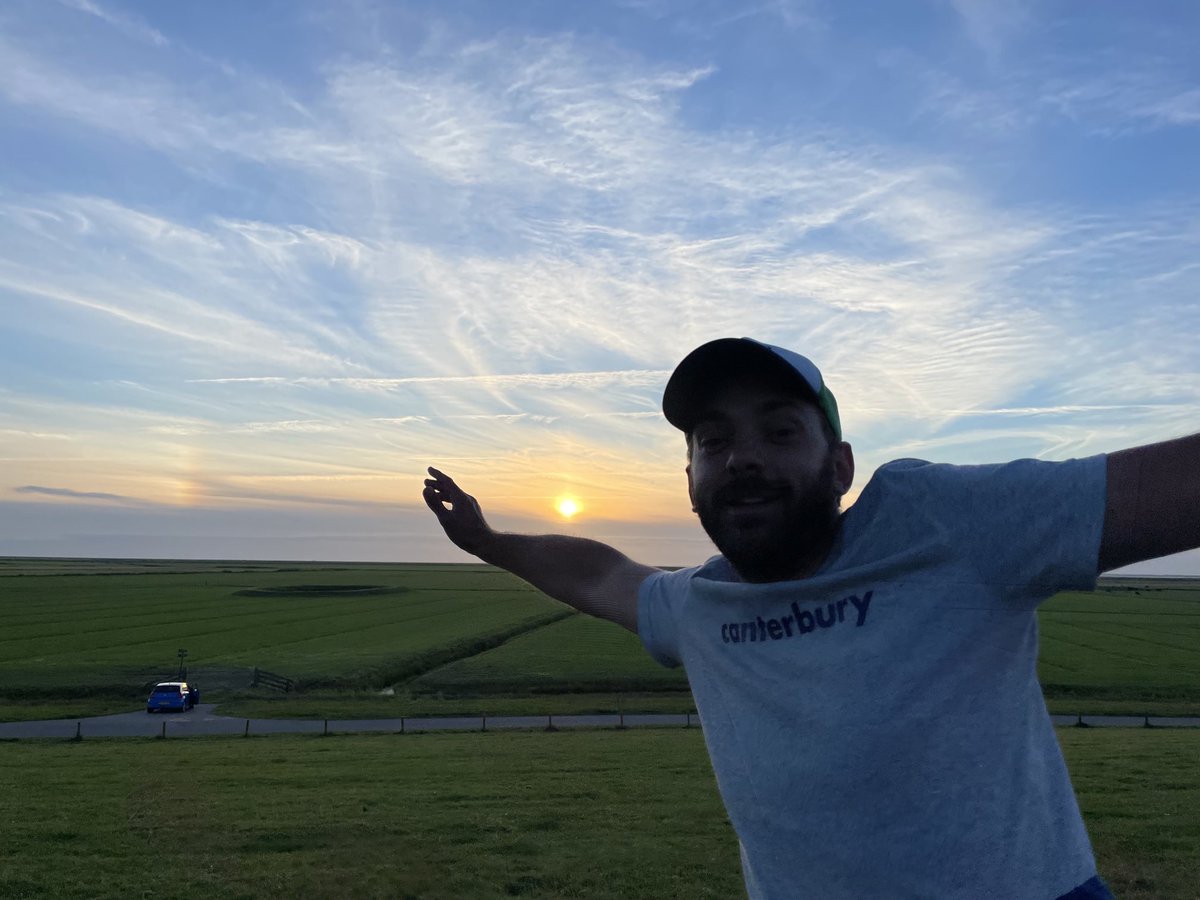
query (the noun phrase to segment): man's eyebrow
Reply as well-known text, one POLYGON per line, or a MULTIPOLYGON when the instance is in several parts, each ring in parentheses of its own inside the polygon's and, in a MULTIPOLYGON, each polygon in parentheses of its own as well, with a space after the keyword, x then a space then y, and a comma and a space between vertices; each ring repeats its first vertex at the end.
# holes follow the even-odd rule
POLYGON ((714 410, 706 410, 697 415, 692 426, 692 431, 704 425, 718 424, 729 421, 728 416, 714 410))
MULTIPOLYGON (((780 410, 799 411, 805 402, 796 398, 780 398, 765 401, 754 409, 759 414, 770 414, 780 410)), ((715 409, 705 409, 696 416, 692 429, 693 430, 707 424, 720 424, 730 421, 730 416, 715 409)))
POLYGON ((757 411, 761 413, 771 413, 781 409, 798 410, 803 406, 803 401, 793 398, 785 398, 766 401, 757 407, 757 411))

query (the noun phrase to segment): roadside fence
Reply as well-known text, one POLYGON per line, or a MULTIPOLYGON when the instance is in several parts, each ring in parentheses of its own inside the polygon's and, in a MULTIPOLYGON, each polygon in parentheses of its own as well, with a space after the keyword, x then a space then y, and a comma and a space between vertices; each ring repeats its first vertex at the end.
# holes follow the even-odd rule
POLYGON ((281 675, 254 667, 253 672, 252 687, 262 686, 271 689, 289 693, 294 685, 293 680, 281 675))

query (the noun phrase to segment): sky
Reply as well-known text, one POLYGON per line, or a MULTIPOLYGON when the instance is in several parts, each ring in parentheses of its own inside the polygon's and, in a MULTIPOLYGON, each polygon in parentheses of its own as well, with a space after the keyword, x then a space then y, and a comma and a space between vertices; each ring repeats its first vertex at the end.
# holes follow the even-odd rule
MULTIPOLYGON (((691 348, 716 337, 748 335, 806 353, 824 370, 859 465, 851 502, 880 464, 905 456, 956 464, 1081 457, 1200 431, 1200 6, 1190 3, 799 0, 527 2, 119 2, 115 0, 8 0, 0 13, 0 555, 465 562, 419 499, 427 464, 454 475, 499 529, 596 536, 650 565, 694 565, 714 552, 689 510, 682 438, 660 415, 661 391, 672 368, 691 348)), ((1152 574, 1200 574, 1195 551, 1136 568, 1152 574)))

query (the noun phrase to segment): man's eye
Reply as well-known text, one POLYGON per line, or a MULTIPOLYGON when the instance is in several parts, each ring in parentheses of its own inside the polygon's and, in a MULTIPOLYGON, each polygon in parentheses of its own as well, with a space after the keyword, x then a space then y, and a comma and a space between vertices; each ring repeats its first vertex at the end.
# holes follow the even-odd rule
POLYGON ((703 437, 698 439, 697 444, 701 451, 705 453, 710 453, 719 451, 724 444, 724 437, 716 436, 703 437))
POLYGON ((788 426, 782 426, 770 430, 770 437, 774 440, 780 441, 792 439, 796 435, 797 431, 794 427, 788 426))

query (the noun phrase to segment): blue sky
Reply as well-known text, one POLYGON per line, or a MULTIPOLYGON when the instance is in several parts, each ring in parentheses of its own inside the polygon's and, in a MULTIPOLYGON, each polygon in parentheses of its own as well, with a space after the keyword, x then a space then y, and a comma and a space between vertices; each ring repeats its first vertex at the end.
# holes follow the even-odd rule
MULTIPOLYGON (((115 0, 14 0, 0 10, 0 321, 0 554, 383 560, 459 559, 418 499, 425 465, 438 464, 478 495, 496 526, 595 535, 654 565, 695 563, 711 552, 687 505, 681 439, 657 412, 665 377, 684 352, 712 337, 747 334, 808 353, 825 371, 859 462, 858 489, 881 462, 906 455, 957 463, 1080 456, 1195 432, 1200 401, 1200 57, 1200 9, 1191 3, 861 2, 761 2, 120 3, 115 0), (569 522, 554 511, 565 494, 582 506, 569 522)), ((1194 553, 1150 566, 1148 572, 1200 572, 1194 553)))

